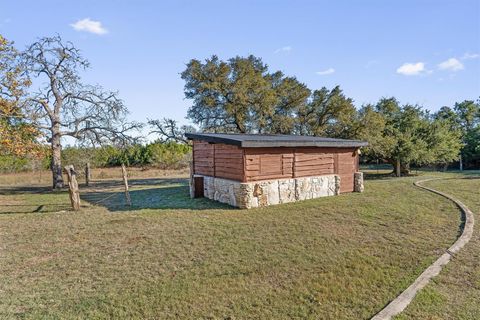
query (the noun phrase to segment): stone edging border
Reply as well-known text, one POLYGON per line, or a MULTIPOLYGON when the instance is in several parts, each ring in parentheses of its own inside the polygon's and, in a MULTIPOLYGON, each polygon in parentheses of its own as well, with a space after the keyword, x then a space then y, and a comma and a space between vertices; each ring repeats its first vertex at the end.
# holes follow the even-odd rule
POLYGON ((460 201, 449 195, 428 187, 423 186, 421 183, 434 180, 444 180, 441 178, 434 178, 432 179, 427 179, 414 182, 414 185, 418 187, 442 196, 454 202, 460 209, 464 216, 463 219, 465 223, 461 235, 450 248, 432 264, 405 290, 393 300, 383 309, 372 318, 372 320, 383 320, 390 319, 403 311, 411 302, 417 293, 430 282, 431 279, 439 274, 443 266, 447 264, 450 260, 464 245, 468 243, 471 238, 473 233, 474 219, 473 213, 460 201))

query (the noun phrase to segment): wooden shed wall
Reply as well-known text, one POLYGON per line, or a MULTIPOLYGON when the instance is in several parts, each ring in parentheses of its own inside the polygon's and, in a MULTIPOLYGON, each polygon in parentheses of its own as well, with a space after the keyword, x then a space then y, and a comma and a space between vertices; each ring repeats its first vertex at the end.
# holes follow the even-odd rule
POLYGON ((213 144, 202 141, 194 140, 193 145, 194 171, 197 174, 223 178, 246 182, 264 180, 303 177, 333 174, 338 174, 341 179, 341 185, 340 192, 352 192, 354 188, 354 172, 358 171, 358 156, 354 148, 317 148, 313 147, 297 148, 245 148, 224 144, 213 144))
POLYGON ((233 180, 244 181, 244 172, 243 149, 239 148, 240 147, 224 144, 212 144, 203 141, 193 140, 193 150, 194 172, 201 175, 213 176, 233 180))

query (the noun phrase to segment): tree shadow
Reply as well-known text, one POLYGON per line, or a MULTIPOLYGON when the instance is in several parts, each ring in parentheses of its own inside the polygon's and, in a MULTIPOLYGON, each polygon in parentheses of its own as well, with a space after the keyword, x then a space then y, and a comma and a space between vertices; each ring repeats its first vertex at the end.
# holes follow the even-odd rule
POLYGON ((381 173, 364 171, 364 179, 367 180, 385 180, 390 179, 394 177, 394 175, 392 172, 386 173, 381 173))
POLYGON ((51 187, 41 186, 0 186, 0 195, 6 195, 27 194, 37 194, 56 193, 60 193, 65 191, 68 189, 56 191, 53 191, 51 187))
MULTIPOLYGON (((191 199, 189 193, 189 188, 184 179, 143 179, 131 182, 130 186, 140 186, 140 189, 136 189, 130 190, 130 194, 132 205, 126 207, 125 193, 121 188, 116 190, 102 191, 98 184, 88 192, 80 192, 81 199, 93 205, 105 207, 110 211, 128 211, 146 209, 183 209, 200 210, 223 209, 232 209, 232 207, 206 198, 201 198, 191 199)), ((113 186, 122 186, 123 182, 119 184, 115 183, 113 186)), ((104 186, 112 187, 111 183, 104 186)))
MULTIPOLYGON (((129 178, 128 181, 130 187, 135 186, 168 186, 178 184, 186 185, 186 179, 184 178, 129 178)), ((98 189, 102 189, 114 187, 123 187, 123 180, 115 179, 98 179, 91 181, 91 185, 87 187, 84 183, 79 182, 79 188, 98 189)))

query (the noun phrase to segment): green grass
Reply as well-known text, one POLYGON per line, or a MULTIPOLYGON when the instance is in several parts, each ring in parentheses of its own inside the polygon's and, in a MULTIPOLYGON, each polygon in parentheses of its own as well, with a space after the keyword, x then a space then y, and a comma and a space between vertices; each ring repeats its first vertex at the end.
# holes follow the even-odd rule
MULTIPOLYGON (((132 209, 125 208, 119 183, 102 182, 89 189, 82 189, 83 208, 81 212, 64 211, 69 206, 66 193, 41 193, 6 187, 0 188, 0 273, 3 277, 0 292, 0 318, 44 319, 127 318, 185 319, 367 319, 377 312, 406 287, 456 239, 460 223, 459 211, 452 203, 436 195, 415 188, 412 183, 416 178, 367 180, 365 194, 356 193, 246 211, 235 209, 204 199, 189 199, 185 180, 174 179, 132 180, 132 209)), ((434 293, 424 299, 430 304, 444 301, 444 297, 434 293)), ((480 180, 472 180, 478 190, 480 180)))
POLYGON ((480 180, 480 179, 462 179, 433 181, 426 183, 426 185, 441 191, 451 194, 470 208, 474 214, 475 219, 474 232, 472 239, 454 258, 442 271, 438 277, 422 291, 418 295, 413 302, 398 319, 480 319, 480 203, 480 180))

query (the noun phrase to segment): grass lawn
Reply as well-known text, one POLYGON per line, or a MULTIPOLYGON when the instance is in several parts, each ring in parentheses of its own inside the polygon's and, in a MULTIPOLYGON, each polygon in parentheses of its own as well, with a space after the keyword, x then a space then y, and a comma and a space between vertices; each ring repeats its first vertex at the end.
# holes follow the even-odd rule
MULTIPOLYGON (((383 178, 368 180, 364 194, 354 193, 259 209, 239 210, 204 199, 189 199, 186 181, 178 177, 158 177, 154 179, 140 178, 131 180, 133 208, 124 208, 119 180, 98 180, 92 188, 81 188, 84 208, 78 213, 70 212, 67 193, 50 193, 38 186, 32 187, 18 183, 13 186, 0 185, 0 273, 3 277, 0 292, 0 318, 45 319, 123 318, 280 319, 367 319, 374 315, 407 286, 456 239, 460 223, 459 210, 446 199, 416 188, 411 183, 420 177, 395 179, 383 178)), ((480 276, 478 267, 479 241, 478 233, 465 249, 478 258, 464 257, 473 267, 465 266, 454 259, 448 267, 448 272, 437 279, 449 282, 444 286, 437 283, 428 287, 428 293, 420 297, 419 302, 406 311, 410 318, 435 316, 435 312, 423 311, 424 306, 435 308, 435 303, 450 304, 441 307, 455 315, 460 307, 453 296, 447 299, 439 292, 462 289, 456 285, 467 285, 472 295, 471 302, 478 306, 478 289, 480 276)), ((444 184, 448 191, 461 198, 464 180, 450 180, 444 184)), ((473 194, 465 201, 475 213, 479 211, 478 197, 473 194)), ((480 190, 480 180, 467 180, 473 190, 480 190)))
POLYGON ((398 319, 480 319, 480 203, 480 179, 463 179, 432 181, 424 184, 435 189, 449 193, 469 207, 474 214, 475 220, 473 237, 470 241, 441 272, 425 289, 421 291, 414 301, 398 319))

